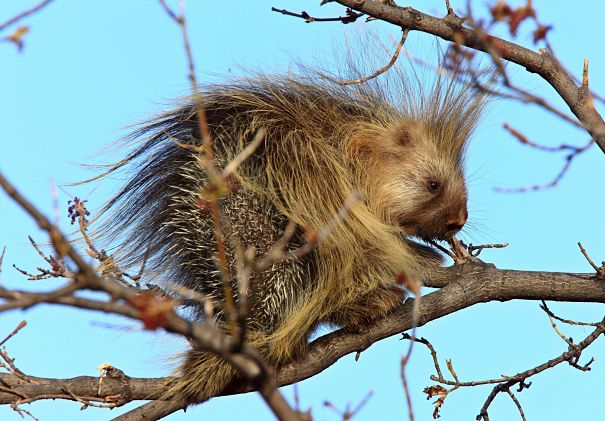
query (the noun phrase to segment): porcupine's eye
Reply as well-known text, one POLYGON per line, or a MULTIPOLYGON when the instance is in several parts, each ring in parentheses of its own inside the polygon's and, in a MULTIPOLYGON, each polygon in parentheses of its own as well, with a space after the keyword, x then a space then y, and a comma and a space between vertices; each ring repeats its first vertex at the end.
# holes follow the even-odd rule
POLYGON ((427 187, 430 192, 432 193, 436 193, 438 192, 440 187, 440 183, 436 181, 432 180, 429 180, 427 183, 427 187))

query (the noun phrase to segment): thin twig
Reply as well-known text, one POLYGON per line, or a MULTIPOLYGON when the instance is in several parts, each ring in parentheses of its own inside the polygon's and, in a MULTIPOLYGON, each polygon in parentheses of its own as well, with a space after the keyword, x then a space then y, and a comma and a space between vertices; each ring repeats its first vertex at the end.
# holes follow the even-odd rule
POLYGON ((13 410, 23 418, 23 414, 24 414, 28 416, 35 421, 39 421, 40 420, 36 417, 30 412, 29 411, 19 407, 19 405, 15 403, 14 403, 10 405, 13 410))
POLYGON ((40 228, 46 231, 49 235, 54 248, 60 257, 68 255, 73 262, 77 265, 80 270, 82 275, 79 279, 98 280, 96 273, 73 248, 67 239, 61 233, 43 214, 15 189, 13 185, 0 173, 0 186, 6 193, 10 197, 26 211, 34 220, 40 228))
POLYGON ((159 0, 160 4, 171 19, 172 19, 178 24, 180 24, 180 19, 177 15, 168 5, 165 1, 166 0, 159 0))
POLYGON ((402 36, 399 42, 396 47, 395 51, 387 65, 378 69, 370 75, 360 78, 351 80, 337 81, 335 82, 344 86, 354 84, 358 84, 363 83, 376 77, 384 73, 390 69, 395 63, 406 40, 409 33, 409 28, 404 28, 402 32, 402 36))
POLYGON ((22 320, 13 330, 6 338, 1 341, 0 342, 0 346, 4 345, 9 339, 18 333, 21 329, 27 325, 27 322, 24 320, 22 320))
POLYGON ((324 401, 324 407, 328 408, 340 416, 341 416, 342 421, 348 421, 354 418, 367 403, 374 393, 371 389, 366 396, 358 403, 354 409, 350 409, 350 404, 347 404, 344 410, 339 409, 333 404, 329 401, 324 401))
POLYGON ((506 391, 509 395, 519 411, 521 417, 523 421, 526 421, 526 418, 524 412, 520 403, 516 397, 509 388, 506 391))
MULTIPOLYGON (((494 188, 494 191, 505 193, 523 193, 532 191, 532 192, 545 190, 556 187, 560 182, 569 169, 573 160, 578 154, 574 153, 569 155, 565 157, 565 161, 563 167, 551 181, 547 183, 539 185, 534 185, 525 187, 515 188, 504 188, 498 187, 494 188)), ((593 143, 592 139, 586 146, 587 147, 591 146, 593 143)))
MULTIPOLYGON (((179 12, 180 14, 176 20, 181 29, 183 43, 186 55, 188 68, 188 77, 192 90, 200 133, 204 146, 209 157, 213 158, 210 133, 204 107, 203 104, 196 77, 195 63, 193 56, 188 30, 185 12, 185 0, 179 0, 179 12)), ((162 0, 161 2, 165 4, 162 0)))
POLYGON ((596 326, 594 331, 590 334, 581 342, 575 345, 574 349, 570 349, 558 356, 542 364, 512 376, 503 376, 497 379, 492 379, 480 381, 458 382, 440 379, 436 376, 430 376, 431 380, 439 382, 448 385, 457 385, 461 387, 465 387, 492 384, 497 384, 511 381, 515 383, 519 383, 530 377, 540 373, 572 358, 578 355, 591 344, 601 335, 605 332, 605 319, 596 326))
POLYGON ((407 333, 403 333, 401 339, 409 340, 420 343, 426 346, 429 350, 439 379, 443 379, 442 371, 441 370, 436 351, 431 343, 426 339, 422 337, 421 338, 413 337, 407 333))
POLYGON ((0 25, 0 31, 1 31, 23 19, 26 17, 31 15, 37 12, 54 0, 45 0, 31 8, 24 11, 6 21, 0 25))
POLYGON ((605 262, 602 263, 604 264, 600 267, 597 266, 590 257, 585 249, 579 241, 578 245, 582 253, 589 263, 593 268, 596 271, 597 277, 601 278, 605 278, 605 262))
POLYGON ((51 258, 46 256, 41 250, 37 244, 34 240, 29 234, 28 237, 28 238, 33 247, 36 251, 48 264, 52 264, 52 262, 51 258))
POLYGON ((6 246, 3 246, 2 251, 0 254, 0 282, 1 280, 2 266, 5 253, 6 249, 6 246))
POLYGON ((0 366, 3 367, 12 374, 24 381, 28 382, 32 382, 32 379, 15 366, 14 362, 15 360, 14 358, 10 358, 5 348, 0 349, 0 359, 5 361, 4 362, 0 361, 0 366))
POLYGON ((589 93, 589 72, 588 74, 589 63, 588 59, 584 59, 583 66, 583 75, 582 80, 581 89, 586 92, 589 93))
POLYGON ((557 146, 546 146, 535 142, 531 140, 525 135, 518 130, 506 123, 503 123, 503 128, 509 132, 509 133, 523 144, 542 151, 549 152, 556 152, 568 150, 576 152, 585 148, 585 146, 579 147, 566 144, 561 144, 557 146))
POLYGON ((513 383, 512 382, 508 382, 504 384, 499 384, 494 387, 488 396, 485 402, 476 418, 478 421, 482 420, 485 421, 489 421, 488 409, 491 404, 499 393, 504 391, 511 387, 513 383))
POLYGON ((472 256, 476 257, 480 254, 482 250, 492 248, 504 248, 508 246, 508 243, 502 243, 488 244, 475 246, 471 243, 469 243, 468 248, 467 246, 468 251, 472 256))
POLYGON ((452 251, 447 249, 439 244, 435 241, 430 241, 429 243, 433 246, 435 247, 443 253, 447 255, 451 258, 456 262, 457 257, 452 251))
POLYGON ((235 172, 238 167, 248 158, 249 158, 260 145, 264 140, 267 132, 265 128, 260 128, 257 132, 253 140, 240 152, 231 160, 223 170, 222 174, 225 179, 235 172))
POLYGON ((410 421, 414 421, 414 413, 412 404, 411 395, 407 381, 407 377, 405 371, 408 360, 406 356, 402 356, 401 361, 401 377, 408 409, 408 416, 410 421))
POLYGON ((590 326, 595 327, 599 324, 598 323, 592 322, 582 322, 565 319, 558 316, 553 313, 549 308, 544 300, 542 300, 542 304, 539 307, 553 318, 566 324, 572 325, 585 326, 590 326))
POLYGON ((50 270, 38 267, 36 268, 39 272, 38 274, 34 274, 20 268, 13 264, 13 268, 22 274, 28 277, 28 280, 33 281, 42 280, 52 278, 70 278, 73 274, 66 269, 64 259, 58 259, 51 255, 46 256, 31 236, 27 236, 32 246, 41 257, 50 266, 50 270))
MULTIPOLYGON (((430 398, 438 395, 438 399, 434 402, 435 408, 433 415, 435 417, 439 416, 439 412, 449 394, 460 387, 471 387, 492 384, 496 385, 485 402, 477 419, 488 420, 487 410, 498 393, 507 391, 512 385, 519 384, 519 391, 529 387, 532 383, 525 383, 526 379, 564 362, 568 362, 571 366, 581 371, 588 371, 595 358, 591 358, 585 365, 579 365, 578 362, 584 350, 605 332, 605 318, 593 326, 596 328, 582 342, 575 344, 558 330, 551 318, 553 326, 568 345, 568 350, 560 355, 538 366, 512 376, 501 376, 500 378, 481 381, 470 381, 464 382, 460 381, 450 360, 446 360, 448 370, 451 374, 454 380, 445 379, 439 364, 437 354, 433 346, 425 338, 416 338, 404 333, 401 338, 424 344, 430 351, 437 374, 429 376, 432 381, 453 387, 447 390, 438 384, 423 389, 430 398)), ((516 398, 511 396, 523 417, 523 412, 516 398)), ((542 307, 551 317, 551 313, 544 302, 542 307)))
POLYGON ((327 238, 330 234, 346 217, 350 208, 355 204, 359 197, 359 192, 353 191, 345 200, 343 205, 335 216, 318 232, 310 232, 307 236, 307 243, 300 247, 294 250, 286 250, 285 248, 289 240, 294 233, 296 226, 290 222, 281 239, 277 241, 273 247, 261 258, 254 263, 254 271, 261 272, 277 262, 286 259, 297 259, 307 254, 317 247, 317 245, 327 238))
POLYGON ((271 10, 282 14, 299 18, 304 19, 306 23, 319 22, 340 22, 346 24, 354 22, 360 17, 365 15, 362 13, 357 13, 349 8, 346 9, 345 14, 347 15, 343 16, 330 18, 318 18, 310 16, 307 12, 303 11, 299 13, 292 12, 284 9, 278 9, 272 6, 271 10))
POLYGON ((360 412, 361 410, 368 402, 372 397, 375 391, 371 390, 367 393, 367 394, 356 406, 350 413, 350 417, 348 419, 352 418, 360 412))
POLYGON ((565 156, 565 162, 562 169, 554 178, 551 182, 545 184, 519 188, 496 188, 495 191, 506 192, 521 192, 543 190, 549 188, 555 187, 560 181, 569 169, 572 162, 577 156, 583 153, 591 147, 594 143, 594 139, 590 139, 588 142, 581 146, 575 146, 566 144, 562 144, 553 147, 540 144, 530 140, 529 138, 517 130, 505 123, 503 127, 507 130, 517 139, 523 144, 542 151, 551 152, 570 151, 569 154, 565 156))
POLYGON ((550 311, 546 311, 547 306, 544 300, 542 300, 542 305, 540 306, 546 313, 553 328, 558 335, 571 347, 575 347, 575 346, 571 340, 564 334, 560 331, 553 318, 550 311))
POLYGON ((174 20, 180 28, 187 61, 188 73, 197 120, 199 130, 202 140, 203 147, 198 156, 198 160, 204 169, 208 172, 211 193, 204 199, 211 216, 215 234, 215 250, 217 254, 217 260, 224 293, 225 306, 232 333, 237 333, 237 318, 233 293, 231 285, 227 252, 222 219, 218 203, 218 194, 222 191, 221 187, 225 185, 225 179, 216 167, 209 128, 201 94, 199 88, 196 77, 195 63, 192 52, 185 13, 185 0, 179 0, 179 15, 175 14, 167 5, 164 0, 160 0, 160 3, 170 18, 174 20))

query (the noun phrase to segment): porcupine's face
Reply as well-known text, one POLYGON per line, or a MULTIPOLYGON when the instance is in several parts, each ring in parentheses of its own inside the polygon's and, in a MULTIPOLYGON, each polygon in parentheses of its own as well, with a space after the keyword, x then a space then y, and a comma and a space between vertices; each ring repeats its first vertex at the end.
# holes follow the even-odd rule
POLYGON ((467 219, 467 192, 462 167, 463 144, 454 139, 435 139, 420 126, 408 124, 405 128, 401 127, 389 133, 385 141, 388 146, 383 148, 382 165, 376 166, 377 180, 381 180, 379 189, 381 213, 387 223, 400 226, 406 235, 416 236, 426 240, 444 240, 452 237, 463 227, 467 219))

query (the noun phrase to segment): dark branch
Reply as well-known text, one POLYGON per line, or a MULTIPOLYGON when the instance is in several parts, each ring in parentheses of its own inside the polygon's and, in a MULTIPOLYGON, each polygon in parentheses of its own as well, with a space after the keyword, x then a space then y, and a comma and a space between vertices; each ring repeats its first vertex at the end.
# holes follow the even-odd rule
POLYGON ((319 22, 340 22, 346 24, 354 22, 360 17, 364 15, 363 13, 355 13, 349 8, 346 9, 345 16, 334 17, 330 18, 318 18, 310 16, 305 10, 300 13, 293 12, 283 9, 278 9, 272 6, 271 10, 282 14, 299 18, 304 19, 306 23, 319 22))
POLYGON ((554 88, 598 145, 605 153, 605 122, 601 116, 594 107, 589 97, 581 94, 582 89, 554 57, 546 49, 542 49, 537 53, 523 47, 500 38, 478 33, 474 30, 466 28, 447 18, 438 18, 421 12, 410 7, 400 7, 373 0, 334 0, 334 1, 359 12, 409 30, 415 30, 432 34, 448 41, 458 43, 479 51, 488 52, 495 48, 500 58, 522 66, 532 73, 537 73, 543 78, 554 88))
POLYGON ((12 25, 29 16, 39 11, 46 6, 53 0, 43 0, 42 2, 33 7, 22 12, 6 21, 0 25, 0 31, 1 31, 12 25))

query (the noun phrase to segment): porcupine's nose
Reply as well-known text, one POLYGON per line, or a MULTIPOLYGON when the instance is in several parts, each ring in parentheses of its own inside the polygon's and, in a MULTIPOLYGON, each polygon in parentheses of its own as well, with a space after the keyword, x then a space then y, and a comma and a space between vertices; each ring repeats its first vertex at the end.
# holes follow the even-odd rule
POLYGON ((452 236, 462 229, 467 220, 468 215, 466 207, 464 207, 455 215, 453 215, 447 220, 446 225, 447 235, 452 236))

